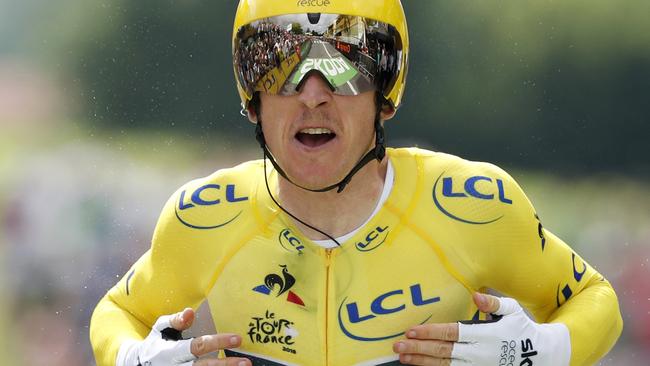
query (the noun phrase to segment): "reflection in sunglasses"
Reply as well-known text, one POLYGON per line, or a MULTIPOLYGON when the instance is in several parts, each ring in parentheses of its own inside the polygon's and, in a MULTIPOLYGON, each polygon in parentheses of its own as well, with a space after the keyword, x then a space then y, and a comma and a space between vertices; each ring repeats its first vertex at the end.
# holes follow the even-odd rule
POLYGON ((356 16, 317 13, 286 15, 263 19, 241 27, 237 35, 234 53, 235 63, 239 83, 249 95, 256 91, 286 95, 295 94, 302 79, 313 70, 321 73, 324 79, 330 83, 335 93, 343 95, 353 95, 372 90, 385 91, 391 89, 401 69, 401 39, 396 29, 388 24, 356 16))

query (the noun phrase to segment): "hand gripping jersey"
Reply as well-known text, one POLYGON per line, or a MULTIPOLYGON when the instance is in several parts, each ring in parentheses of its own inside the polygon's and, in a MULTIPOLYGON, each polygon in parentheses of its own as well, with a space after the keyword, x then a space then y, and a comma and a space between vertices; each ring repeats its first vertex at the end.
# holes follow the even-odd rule
MULTIPOLYGON (((399 365, 391 345, 402 337, 407 328, 416 324, 477 319, 477 310, 471 299, 471 292, 490 288, 517 299, 540 322, 565 322, 571 333, 572 364, 592 363, 611 348, 622 328, 616 296, 608 282, 562 241, 543 228, 531 204, 511 177, 495 166, 416 149, 388 149, 388 155, 395 170, 394 188, 382 208, 359 232, 339 248, 328 250, 311 243, 271 201, 264 185, 262 161, 249 162, 186 184, 168 200, 157 225, 151 247, 97 306, 91 325, 91 337, 99 365, 113 365, 120 343, 128 338, 143 339, 159 316, 173 313, 207 300, 218 332, 234 332, 243 336, 242 348, 226 353, 248 356, 258 365, 399 365)), ((272 192, 277 188, 277 174, 269 172, 272 192)))

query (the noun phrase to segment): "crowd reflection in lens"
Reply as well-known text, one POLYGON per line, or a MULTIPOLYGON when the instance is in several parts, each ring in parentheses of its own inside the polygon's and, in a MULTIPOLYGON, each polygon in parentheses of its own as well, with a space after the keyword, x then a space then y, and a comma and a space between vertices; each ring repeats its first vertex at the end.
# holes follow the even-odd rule
POLYGON ((240 32, 253 34, 241 42, 235 51, 235 61, 237 65, 240 80, 245 87, 249 92, 253 90, 260 78, 277 66, 283 61, 295 53, 300 51, 300 45, 308 38, 302 34, 297 34, 287 30, 278 25, 272 23, 262 22, 257 27, 247 26, 241 29, 240 32))
POLYGON ((234 58, 237 75, 242 85, 249 94, 257 90, 264 90, 257 86, 261 79, 275 68, 279 67, 283 61, 297 53, 301 60, 305 55, 305 41, 326 43, 333 46, 335 55, 328 52, 327 57, 337 57, 342 54, 367 81, 374 84, 377 90, 385 90, 392 86, 401 69, 402 47, 401 39, 396 29, 388 24, 356 16, 323 14, 320 24, 311 24, 306 15, 303 20, 297 15, 264 19, 242 27, 238 32, 234 52, 234 58))

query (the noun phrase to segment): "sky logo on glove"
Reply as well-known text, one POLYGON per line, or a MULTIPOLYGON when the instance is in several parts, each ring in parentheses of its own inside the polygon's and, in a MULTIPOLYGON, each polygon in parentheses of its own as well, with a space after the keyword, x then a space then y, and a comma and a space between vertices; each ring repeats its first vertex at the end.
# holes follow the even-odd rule
MULTIPOLYGON (((509 341, 501 341, 501 353, 499 361, 499 365, 508 366, 514 366, 516 361, 516 344, 518 343, 512 340, 509 341)), ((537 355, 537 351, 534 351, 532 341, 528 338, 521 341, 521 360, 518 366, 533 366, 534 364, 531 358, 537 355)))
POLYGON ((520 362, 520 366, 533 366, 533 361, 529 358, 537 355, 537 351, 534 350, 533 347, 532 341, 529 339, 524 340, 526 341, 521 340, 522 350, 522 355, 521 353, 522 361, 520 362))

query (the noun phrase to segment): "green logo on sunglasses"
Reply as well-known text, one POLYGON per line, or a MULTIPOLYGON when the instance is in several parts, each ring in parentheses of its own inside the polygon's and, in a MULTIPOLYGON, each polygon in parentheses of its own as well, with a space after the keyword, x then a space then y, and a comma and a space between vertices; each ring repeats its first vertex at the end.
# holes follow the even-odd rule
POLYGON ((297 70, 292 79, 292 84, 298 84, 304 76, 307 73, 312 70, 317 70, 321 72, 334 87, 338 87, 346 83, 356 76, 358 72, 344 57, 337 57, 335 58, 310 58, 305 60, 299 65, 297 70))

